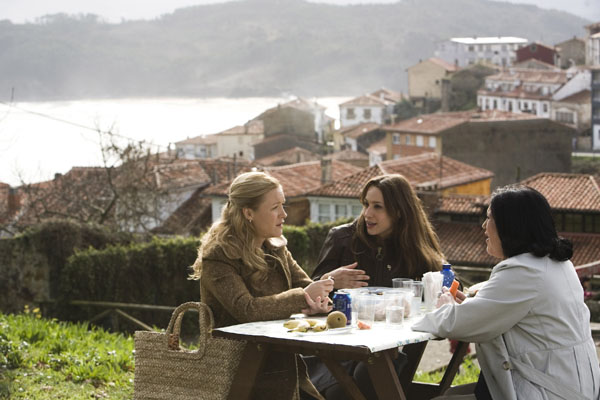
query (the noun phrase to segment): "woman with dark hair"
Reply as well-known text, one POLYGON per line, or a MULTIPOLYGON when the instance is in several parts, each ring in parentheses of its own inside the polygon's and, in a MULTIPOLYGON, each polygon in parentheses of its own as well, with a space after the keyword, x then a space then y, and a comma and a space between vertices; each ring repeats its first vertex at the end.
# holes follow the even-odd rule
POLYGON ((481 373, 478 383, 449 389, 441 399, 525 399, 530 400, 545 399, 600 399, 600 370, 590 327, 590 313, 583 300, 583 292, 573 265, 569 260, 573 253, 571 243, 557 235, 547 200, 537 190, 520 186, 510 186, 498 190, 493 194, 484 225, 488 254, 503 260, 493 268, 489 279, 474 298, 467 298, 460 290, 455 298, 447 291, 440 297, 437 310, 428 314, 413 326, 414 330, 430 332, 441 337, 476 343, 481 373))
POLYGON ((363 206, 361 214, 354 222, 332 228, 325 241, 320 253, 317 266, 312 276, 313 279, 333 277, 335 289, 369 286, 392 286, 392 278, 402 277, 413 278, 421 278, 424 272, 440 270, 444 259, 437 237, 424 211, 420 201, 410 184, 402 175, 395 174, 375 177, 368 181, 362 190, 359 199, 363 206))
MULTIPOLYGON (((440 270, 444 259, 437 237, 424 211, 420 201, 410 184, 402 175, 395 174, 375 177, 369 180, 362 189, 359 198, 363 206, 361 214, 354 222, 335 227, 330 230, 321 250, 317 267, 312 275, 312 279, 334 278, 334 289, 355 288, 366 286, 378 286, 391 287, 393 278, 402 277, 420 279, 425 272, 440 270)), ((346 395, 329 371, 321 364, 309 359, 309 370, 313 383, 329 399, 345 399, 346 395)), ((347 362, 346 366, 349 373, 353 375, 366 398, 371 399, 377 398, 366 367, 364 363, 347 362)), ((398 372, 405 360, 402 353, 395 362, 398 372)))

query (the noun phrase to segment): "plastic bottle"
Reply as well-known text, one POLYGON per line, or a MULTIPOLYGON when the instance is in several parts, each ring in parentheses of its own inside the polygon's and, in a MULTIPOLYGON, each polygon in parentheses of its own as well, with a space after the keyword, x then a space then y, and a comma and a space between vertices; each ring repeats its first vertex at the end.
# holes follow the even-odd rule
POLYGON ((455 275, 451 268, 451 264, 449 264, 445 263, 441 272, 444 277, 443 279, 443 283, 442 285, 448 288, 450 288, 454 279, 455 275))

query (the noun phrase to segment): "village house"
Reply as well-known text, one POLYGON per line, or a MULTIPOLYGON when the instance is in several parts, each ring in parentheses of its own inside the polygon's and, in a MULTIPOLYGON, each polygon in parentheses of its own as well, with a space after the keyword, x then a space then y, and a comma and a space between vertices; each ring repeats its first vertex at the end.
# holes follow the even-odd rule
POLYGON ((519 113, 525 112, 548 118, 551 116, 551 108, 552 94, 568 81, 567 71, 538 70, 510 68, 493 75, 486 77, 484 87, 477 92, 477 104, 481 110, 498 110, 519 113))
POLYGON ((407 69, 408 87, 408 94, 411 102, 418 108, 427 108, 427 102, 431 100, 441 102, 443 95, 444 85, 448 83, 453 73, 458 71, 459 67, 442 59, 434 57, 420 62, 412 66, 407 69))
POLYGON ((528 43, 527 39, 515 37, 464 37, 460 38, 452 38, 445 41, 437 42, 434 56, 458 67, 463 67, 480 63, 487 63, 502 67, 511 66, 516 60, 516 51, 528 43))
POLYGON ((554 45, 558 56, 558 66, 563 69, 566 69, 573 66, 585 65, 586 43, 584 39, 574 37, 572 38, 554 45))
POLYGON ((557 65, 558 61, 558 56, 556 50, 552 47, 550 47, 538 42, 534 42, 529 44, 525 46, 520 47, 516 52, 516 58, 515 63, 520 63, 529 60, 533 59, 541 61, 547 64, 553 65, 557 65))
POLYGON ((359 200, 360 192, 369 179, 380 175, 397 173, 405 176, 422 197, 426 197, 426 193, 436 193, 440 195, 446 195, 452 193, 475 194, 489 194, 491 181, 493 173, 484 169, 471 166, 447 157, 440 157, 436 152, 417 156, 385 161, 368 168, 364 169, 335 182, 327 183, 306 194, 310 203, 310 220, 314 222, 330 222, 341 218, 356 217, 361 213, 362 206, 359 200))
POLYGON ((522 61, 514 63, 513 67, 519 69, 541 70, 558 71, 562 70, 558 66, 546 63, 542 61, 533 58, 529 58, 529 59, 522 61))
POLYGON ((365 168, 370 165, 369 162, 369 156, 362 152, 354 151, 350 149, 334 152, 321 157, 325 160, 335 160, 343 162, 354 165, 361 168, 365 168))
POLYGON ((586 65, 593 66, 600 65, 600 22, 598 22, 585 26, 587 31, 586 52, 586 65))
POLYGON ((209 135, 203 135, 181 141, 175 143, 177 157, 184 159, 202 159, 228 157, 234 157, 251 161, 254 159, 254 153, 253 144, 264 137, 264 126, 262 121, 258 120, 250 120, 246 124, 233 127, 221 132, 209 135))
POLYGON ((600 150, 600 65, 590 67, 592 75, 591 95, 592 99, 592 150, 600 150))
MULTIPOLYGON (((550 173, 541 173, 521 182, 537 190, 547 198, 552 209, 557 230, 560 236, 570 239, 574 245, 574 253, 572 261, 575 266, 586 265, 600 261, 600 181, 598 177, 584 174, 550 173)), ((487 279, 491 268, 498 261, 487 254, 484 231, 481 227, 489 204, 489 196, 472 196, 450 195, 439 199, 438 205, 432 218, 444 253, 450 263, 459 271, 468 271, 471 276, 480 272, 482 281, 487 279)), ((578 270, 582 275, 587 272, 578 270)))
MULTIPOLYGON (((286 224, 295 225, 304 225, 310 216, 310 208, 307 193, 317 188, 324 183, 340 180, 363 169, 354 165, 334 160, 321 160, 281 166, 260 168, 281 182, 286 199, 286 211, 288 215, 286 219, 286 224)), ((227 200, 228 189, 231 182, 229 181, 206 189, 203 196, 211 198, 213 222, 218 219, 227 200)))
POLYGON ((267 156, 255 160, 255 165, 266 166, 278 166, 320 160, 321 156, 318 154, 300 147, 295 147, 267 156))
POLYGON ((367 123, 384 124, 388 119, 393 118, 394 106, 403 99, 403 94, 383 88, 372 93, 363 95, 347 101, 339 105, 340 113, 340 127, 344 128, 358 124, 367 123))
POLYGON ((402 145, 410 145, 435 150, 435 152, 465 163, 492 171, 495 176, 491 187, 501 186, 516 182, 541 172, 569 172, 571 167, 571 141, 576 131, 566 125, 530 114, 518 114, 494 110, 487 110, 479 112, 470 111, 429 114, 425 114, 384 127, 387 134, 387 159, 391 160, 398 154, 402 156, 402 145))
POLYGON ((334 131, 334 150, 338 150, 349 149, 367 154, 367 150, 371 145, 373 143, 385 137, 385 133, 381 128, 381 124, 370 122, 372 123, 364 123, 347 127, 334 131))

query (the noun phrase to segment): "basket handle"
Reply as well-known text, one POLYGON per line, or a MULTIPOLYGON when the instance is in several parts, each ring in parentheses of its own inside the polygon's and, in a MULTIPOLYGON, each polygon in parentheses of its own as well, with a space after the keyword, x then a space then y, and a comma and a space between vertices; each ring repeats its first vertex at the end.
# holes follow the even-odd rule
POLYGON ((198 353, 199 352, 203 354, 205 350, 207 341, 211 336, 211 332, 214 324, 214 320, 212 312, 209 306, 201 302, 187 302, 178 306, 173 312, 168 326, 166 332, 168 336, 168 346, 170 350, 180 350, 179 342, 180 336, 182 319, 185 312, 194 309, 198 311, 199 315, 199 328, 200 332, 198 353))

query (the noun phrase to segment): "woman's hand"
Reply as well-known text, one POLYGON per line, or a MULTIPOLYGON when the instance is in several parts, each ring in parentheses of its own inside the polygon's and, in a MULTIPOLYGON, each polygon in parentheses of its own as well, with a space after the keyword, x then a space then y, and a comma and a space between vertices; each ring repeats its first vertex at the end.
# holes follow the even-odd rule
POLYGON ((309 315, 324 313, 327 313, 332 310, 333 306, 329 304, 329 298, 326 296, 323 298, 319 296, 316 300, 317 301, 313 300, 307 292, 305 292, 305 297, 308 308, 302 309, 302 313, 309 315))
POLYGON ((457 297, 453 297, 452 295, 446 287, 442 287, 442 293, 437 302, 436 308, 438 308, 445 304, 461 304, 467 296, 462 292, 457 289, 456 296, 457 297))
POLYGON ((358 288, 368 286, 367 279, 368 281, 370 277, 366 275, 364 270, 356 269, 357 265, 357 262, 340 267, 328 273, 323 275, 323 279, 331 277, 335 282, 333 287, 337 289, 348 288, 358 288))
POLYGON ((305 293, 309 295, 313 302, 316 302, 318 298, 324 299, 328 298, 329 293, 333 290, 334 286, 334 282, 330 279, 325 279, 317 281, 310 284, 304 288, 305 293))

